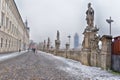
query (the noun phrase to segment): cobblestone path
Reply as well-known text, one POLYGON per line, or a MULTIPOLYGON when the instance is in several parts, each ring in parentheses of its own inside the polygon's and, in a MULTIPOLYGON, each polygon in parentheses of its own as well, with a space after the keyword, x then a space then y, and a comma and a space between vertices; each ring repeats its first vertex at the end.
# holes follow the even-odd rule
POLYGON ((21 55, 11 59, 1 62, 0 63, 0 80, 79 80, 74 76, 69 75, 67 72, 66 72, 57 68, 57 66, 61 66, 60 65, 64 66, 68 66, 68 65, 56 59, 56 60, 51 57, 50 56, 40 52, 35 53, 31 52, 26 52, 28 53, 25 53, 21 55))

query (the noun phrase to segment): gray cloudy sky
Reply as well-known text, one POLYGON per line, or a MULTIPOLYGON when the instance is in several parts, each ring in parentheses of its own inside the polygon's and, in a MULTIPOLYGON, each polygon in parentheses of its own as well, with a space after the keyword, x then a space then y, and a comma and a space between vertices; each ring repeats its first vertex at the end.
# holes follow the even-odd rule
POLYGON ((119 29, 120 23, 120 9, 119 11, 120 5, 120 1, 118 0, 15 0, 19 10, 24 21, 27 17, 29 23, 30 31, 30 35, 31 39, 37 42, 42 42, 43 40, 47 40, 47 37, 50 37, 52 43, 54 46, 54 41, 56 38, 56 33, 58 29, 60 32, 60 37, 62 45, 63 47, 68 40, 67 36, 69 35, 73 36, 71 38, 71 42, 73 46, 73 37, 76 32, 79 34, 80 38, 80 43, 82 43, 83 37, 82 33, 84 30, 86 26, 86 21, 85 19, 86 15, 85 13, 87 9, 87 5, 90 1, 92 4, 92 6, 95 12, 95 23, 100 29, 99 34, 101 35, 105 34, 109 34, 109 26, 105 19, 109 18, 111 16, 114 21, 114 23, 112 23, 112 33, 114 36, 118 36, 120 33, 120 27, 119 29))

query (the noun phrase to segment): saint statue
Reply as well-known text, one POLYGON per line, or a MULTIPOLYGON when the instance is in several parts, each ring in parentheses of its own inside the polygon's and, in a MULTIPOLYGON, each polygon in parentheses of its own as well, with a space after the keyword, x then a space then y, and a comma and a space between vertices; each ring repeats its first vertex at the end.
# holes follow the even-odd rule
POLYGON ((57 40, 59 40, 59 35, 60 37, 59 32, 59 31, 57 31, 57 40))
POLYGON ((47 48, 48 49, 49 49, 50 43, 50 38, 48 36, 47 48))
POLYGON ((43 49, 44 51, 46 47, 46 40, 44 40, 43 49))
POLYGON ((87 23, 89 27, 93 27, 95 25, 93 24, 94 18, 94 11, 92 7, 91 8, 91 3, 88 3, 88 10, 86 12, 86 17, 87 23))

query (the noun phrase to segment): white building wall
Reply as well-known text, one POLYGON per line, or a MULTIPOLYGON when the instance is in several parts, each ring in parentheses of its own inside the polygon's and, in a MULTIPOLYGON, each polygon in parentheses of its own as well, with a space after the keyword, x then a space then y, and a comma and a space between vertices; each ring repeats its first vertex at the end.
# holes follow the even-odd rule
POLYGON ((15 3, 14 0, 0 0, 0 53, 4 52, 8 52, 19 51, 19 49, 23 50, 23 44, 28 44, 29 36, 25 27, 24 22, 23 22, 21 17, 19 13, 15 3), (25 36, 27 37, 24 37, 25 36))

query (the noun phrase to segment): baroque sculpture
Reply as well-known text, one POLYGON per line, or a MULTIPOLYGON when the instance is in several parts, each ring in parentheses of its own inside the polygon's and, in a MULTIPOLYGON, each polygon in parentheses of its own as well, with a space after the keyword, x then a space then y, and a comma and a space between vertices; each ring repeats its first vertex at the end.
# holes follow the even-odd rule
POLYGON ((86 17, 87 23, 89 27, 93 27, 94 25, 93 20, 94 22, 94 11, 92 7, 91 8, 91 3, 88 3, 88 10, 86 12, 86 17))
POLYGON ((59 50, 60 44, 60 34, 58 30, 57 31, 57 37, 56 35, 57 39, 55 40, 55 44, 56 50, 59 50))
POLYGON ((96 25, 95 27, 94 24, 94 11, 92 7, 91 8, 91 3, 88 3, 88 10, 86 11, 86 15, 87 27, 85 29, 83 35, 84 33, 84 39, 82 44, 83 48, 87 49, 91 50, 89 49, 94 50, 98 50, 98 43, 100 38, 99 34, 97 37, 97 34, 99 30, 96 25))
POLYGON ((50 38, 48 36, 47 48, 48 49, 49 49, 50 43, 50 38))
POLYGON ((57 31, 57 40, 59 40, 59 35, 60 37, 59 32, 59 31, 57 31))
POLYGON ((44 40, 43 49, 44 52, 46 48, 46 40, 44 40))

